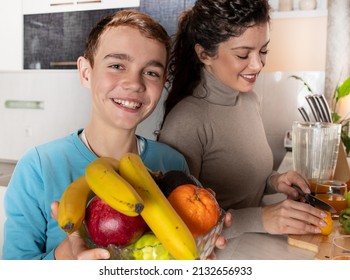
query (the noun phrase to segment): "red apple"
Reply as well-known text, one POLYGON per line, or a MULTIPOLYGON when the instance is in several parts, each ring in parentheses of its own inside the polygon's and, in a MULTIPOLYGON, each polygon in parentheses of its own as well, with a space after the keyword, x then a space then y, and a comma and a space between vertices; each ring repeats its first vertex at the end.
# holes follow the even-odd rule
POLYGON ((97 196, 95 196, 90 202, 86 210, 85 223, 88 234, 94 243, 101 246, 106 246, 110 244, 113 244, 119 247, 124 247, 134 242, 143 234, 147 227, 147 225, 141 216, 130 217, 115 210, 97 196))

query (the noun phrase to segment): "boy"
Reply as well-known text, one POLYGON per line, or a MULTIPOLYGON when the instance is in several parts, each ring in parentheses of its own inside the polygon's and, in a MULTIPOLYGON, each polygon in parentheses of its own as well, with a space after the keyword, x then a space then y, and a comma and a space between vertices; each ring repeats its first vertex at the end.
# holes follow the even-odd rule
POLYGON ((92 103, 92 112, 90 120, 86 127, 68 136, 34 148, 28 151, 18 162, 5 196, 5 207, 7 218, 5 223, 3 255, 3 259, 109 259, 109 251, 102 249, 88 249, 77 233, 67 236, 59 227, 55 218, 59 200, 66 187, 73 181, 85 173, 85 167, 99 156, 119 158, 127 152, 138 153, 148 168, 165 172, 169 170, 182 170, 188 172, 188 167, 183 156, 169 146, 135 135, 137 125, 150 115, 159 101, 166 79, 166 71, 170 48, 170 38, 162 26, 146 15, 135 11, 125 10, 103 19, 93 28, 88 38, 84 56, 78 58, 77 64, 81 84, 91 91, 92 103))

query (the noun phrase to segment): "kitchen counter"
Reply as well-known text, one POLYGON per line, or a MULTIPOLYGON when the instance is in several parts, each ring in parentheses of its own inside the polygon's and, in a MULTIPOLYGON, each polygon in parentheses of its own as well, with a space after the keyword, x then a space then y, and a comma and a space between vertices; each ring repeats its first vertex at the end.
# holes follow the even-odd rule
MULTIPOLYGON (((288 244, 288 235, 275 235, 260 233, 245 233, 237 237, 229 240, 227 246, 224 250, 219 250, 216 252, 218 259, 229 260, 227 259, 238 260, 311 260, 315 258, 315 253, 311 251, 298 248, 288 244)), ((278 202, 286 198, 283 194, 275 194, 271 195, 264 196, 264 204, 269 204, 278 202)))
POLYGON ((0 159, 0 186, 7 186, 17 162, 16 161, 8 160, 4 160, 0 159))
POLYGON ((287 235, 276 235, 252 233, 246 233, 228 241, 227 247, 223 250, 219 250, 216 252, 218 259, 229 260, 227 259, 236 260, 307 260, 314 259, 316 253, 288 245, 287 239, 287 235))
MULTIPOLYGON (((250 260, 311 260, 315 258, 315 253, 311 251, 295 247, 288 244, 288 235, 274 235, 258 233, 246 233, 229 240, 227 246, 224 250, 219 250, 216 252, 219 259, 250 260)), ((287 152, 277 171, 281 173, 285 172, 293 168, 292 156, 292 152, 287 152)), ((274 194, 272 195, 268 195, 264 197, 264 204, 268 204, 275 203, 286 198, 283 194, 274 194)))

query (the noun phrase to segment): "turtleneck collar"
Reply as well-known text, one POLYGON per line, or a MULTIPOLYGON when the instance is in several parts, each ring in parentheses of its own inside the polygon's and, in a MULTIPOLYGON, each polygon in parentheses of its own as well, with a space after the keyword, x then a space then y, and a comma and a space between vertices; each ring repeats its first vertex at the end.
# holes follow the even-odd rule
POLYGON ((236 105, 239 95, 239 91, 234 90, 231 88, 225 85, 219 81, 210 73, 204 68, 202 68, 201 77, 201 82, 194 91, 193 96, 201 98, 209 102, 217 105, 232 106, 236 105))

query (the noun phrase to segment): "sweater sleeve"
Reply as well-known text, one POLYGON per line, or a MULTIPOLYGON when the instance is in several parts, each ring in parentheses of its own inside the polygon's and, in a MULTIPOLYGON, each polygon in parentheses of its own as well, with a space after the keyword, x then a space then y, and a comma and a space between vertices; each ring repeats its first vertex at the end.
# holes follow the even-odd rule
POLYGON ((252 207, 250 208, 246 208, 235 210, 232 209, 228 210, 232 215, 233 219, 233 223, 231 227, 223 230, 223 236, 227 239, 235 238, 243 233, 251 232, 258 233, 267 233, 263 225, 262 218, 262 207, 252 207))
POLYGON ((272 194, 277 193, 275 186, 274 187, 271 183, 271 177, 277 174, 280 174, 276 171, 272 171, 268 178, 267 177, 266 183, 265 194, 272 194))

